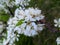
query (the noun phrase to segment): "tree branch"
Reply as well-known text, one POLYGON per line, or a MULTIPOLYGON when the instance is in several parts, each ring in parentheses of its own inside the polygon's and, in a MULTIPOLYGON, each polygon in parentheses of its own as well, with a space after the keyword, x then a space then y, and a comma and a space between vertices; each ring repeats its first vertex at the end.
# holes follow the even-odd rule
POLYGON ((11 16, 12 16, 13 18, 14 14, 11 10, 11 8, 7 6, 7 7, 9 11, 11 16))
POLYGON ((39 21, 41 22, 39 23, 45 24, 46 28, 49 28, 47 29, 54 33, 56 32, 60 32, 60 31, 53 27, 52 26, 50 22, 46 22, 46 20, 44 19, 39 21))

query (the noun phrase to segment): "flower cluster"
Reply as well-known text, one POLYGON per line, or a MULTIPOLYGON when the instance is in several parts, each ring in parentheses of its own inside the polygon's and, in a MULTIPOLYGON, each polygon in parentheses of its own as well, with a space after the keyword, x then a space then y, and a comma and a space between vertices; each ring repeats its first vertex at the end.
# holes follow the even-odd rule
POLYGON ((15 0, 15 4, 18 5, 24 6, 25 4, 25 6, 30 4, 27 2, 30 2, 30 0, 15 0))
POLYGON ((9 7, 13 7, 15 4, 15 2, 10 0, 0 0, 0 10, 4 10, 6 13, 10 11, 6 8, 9 7))
POLYGON ((27 36, 32 36, 37 35, 39 31, 43 30, 44 26, 44 24, 40 24, 39 22, 39 24, 35 22, 43 19, 44 19, 44 17, 41 13, 41 10, 40 10, 36 8, 34 9, 35 8, 30 8, 23 10, 18 8, 17 10, 16 8, 15 15, 14 17, 9 19, 8 23, 7 32, 7 38, 6 43, 4 40, 4 44, 8 43, 8 41, 10 45, 14 45, 13 44, 16 39, 18 40, 19 35, 22 34, 26 35, 27 36), (16 34, 17 32, 17 36, 16 34), (16 32, 16 33, 15 34, 15 32, 16 32))
MULTIPOLYGON (((8 29, 12 26, 12 29, 15 25, 16 27, 15 26, 14 31, 20 30, 17 32, 23 33, 25 32, 23 31, 29 31, 29 33, 33 30, 37 35, 37 31, 42 30, 43 30, 43 25, 45 24, 37 24, 34 22, 44 19, 44 17, 41 13, 41 10, 40 10, 36 8, 35 9, 33 8, 29 8, 25 10, 20 9, 22 10, 17 9, 15 12, 15 17, 14 17, 8 21, 9 26, 8 29), (20 20, 20 23, 22 19, 22 24, 17 26, 16 25, 20 20), (40 28, 40 29, 39 30, 39 28, 40 28), (20 31, 21 31, 22 32, 20 32, 20 31)), ((26 35, 29 36, 33 36, 33 34, 29 34, 31 35, 26 35)))
POLYGON ((0 10, 3 10, 7 13, 9 13, 9 10, 7 9, 8 7, 13 8, 13 6, 22 6, 23 7, 29 5, 29 1, 31 0, 14 0, 16 1, 12 0, 0 0, 0 10))
POLYGON ((8 0, 0 0, 0 5, 11 7, 14 7, 12 6, 16 3, 14 1, 8 0))

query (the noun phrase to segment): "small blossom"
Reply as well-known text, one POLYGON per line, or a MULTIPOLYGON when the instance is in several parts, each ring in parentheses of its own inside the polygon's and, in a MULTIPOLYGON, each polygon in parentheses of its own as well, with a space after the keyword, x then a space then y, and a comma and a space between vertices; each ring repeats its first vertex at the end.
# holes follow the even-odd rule
POLYGON ((56 40, 57 44, 58 45, 60 44, 60 37, 56 37, 58 38, 56 40))
POLYGON ((60 17, 57 21, 57 19, 54 19, 54 21, 55 25, 53 26, 58 27, 60 27, 60 17))
POLYGON ((15 4, 18 5, 24 6, 25 5, 26 6, 30 4, 28 3, 30 0, 25 1, 27 0, 15 0, 15 4))

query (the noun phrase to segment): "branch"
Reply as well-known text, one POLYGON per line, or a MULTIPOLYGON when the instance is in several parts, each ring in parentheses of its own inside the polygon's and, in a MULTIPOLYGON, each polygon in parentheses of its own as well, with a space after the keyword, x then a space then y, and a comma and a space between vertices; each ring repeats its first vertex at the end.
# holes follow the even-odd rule
POLYGON ((9 11, 11 16, 12 16, 13 18, 14 14, 11 10, 11 8, 7 6, 7 7, 9 11))
POLYGON ((46 28, 49 28, 47 29, 54 33, 56 32, 60 32, 60 30, 55 29, 57 28, 52 27, 51 23, 49 22, 47 23, 45 19, 41 20, 40 19, 40 23, 45 24, 46 28))
POLYGON ((45 25, 51 32, 55 32, 53 33, 60 31, 55 28, 50 26, 52 25, 50 23, 46 23, 45 25))

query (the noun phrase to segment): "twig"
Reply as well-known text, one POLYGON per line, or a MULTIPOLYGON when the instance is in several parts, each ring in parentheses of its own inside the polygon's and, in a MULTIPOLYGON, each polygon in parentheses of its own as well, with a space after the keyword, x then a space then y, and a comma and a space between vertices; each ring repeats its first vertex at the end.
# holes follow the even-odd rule
POLYGON ((9 11, 11 16, 14 16, 14 14, 11 10, 11 8, 7 6, 7 7, 9 11))

